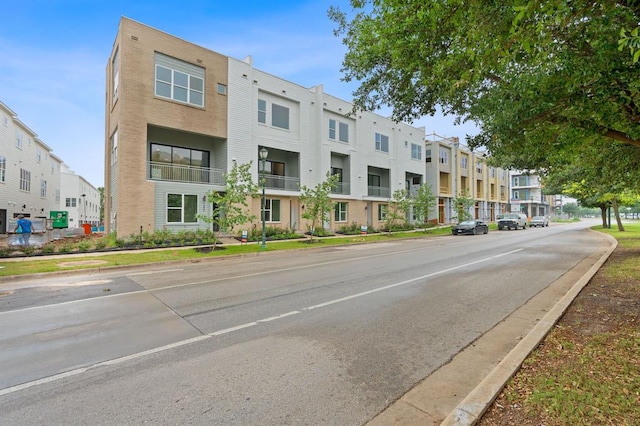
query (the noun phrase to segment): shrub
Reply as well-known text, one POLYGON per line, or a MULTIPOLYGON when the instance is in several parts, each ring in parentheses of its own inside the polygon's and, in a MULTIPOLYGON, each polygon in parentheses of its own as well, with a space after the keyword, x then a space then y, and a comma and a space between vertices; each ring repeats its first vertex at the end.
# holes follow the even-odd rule
POLYGON ((58 251, 61 253, 69 253, 73 251, 73 246, 72 244, 67 242, 68 243, 65 243, 60 247, 58 251))
POLYGON ((51 254, 55 252, 55 246, 52 244, 47 244, 43 246, 41 250, 42 254, 51 254))
POLYGON ((78 251, 82 252, 86 252, 90 250, 92 246, 93 245, 91 241, 87 240, 82 240, 84 241, 80 241, 77 245, 78 251))

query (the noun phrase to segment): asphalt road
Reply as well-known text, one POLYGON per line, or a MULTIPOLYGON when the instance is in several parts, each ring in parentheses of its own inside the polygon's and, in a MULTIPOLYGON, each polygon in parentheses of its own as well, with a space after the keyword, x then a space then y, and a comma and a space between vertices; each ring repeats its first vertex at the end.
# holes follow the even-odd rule
POLYGON ((155 424, 286 425, 359 425, 367 422, 594 252, 602 241, 582 223, 516 231, 492 231, 488 235, 452 236, 287 252, 267 252, 256 255, 122 271, 58 276, 0 284, 0 424, 155 424))

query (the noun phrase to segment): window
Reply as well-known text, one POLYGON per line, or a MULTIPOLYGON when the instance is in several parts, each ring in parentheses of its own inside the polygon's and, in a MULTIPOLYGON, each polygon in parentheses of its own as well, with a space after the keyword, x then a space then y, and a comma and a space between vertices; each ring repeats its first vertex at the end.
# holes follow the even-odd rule
POLYGON ((167 223, 197 223, 197 195, 181 194, 167 194, 167 223))
POLYGON ((346 123, 338 122, 333 119, 329 119, 329 139, 336 140, 336 134, 337 138, 340 142, 349 143, 349 125, 346 123))
POLYGON ((513 191, 513 199, 517 199, 516 200, 520 199, 520 195, 519 191, 513 191))
POLYGON ((258 122, 264 124, 266 124, 266 111, 267 105, 266 100, 260 99, 258 99, 258 122))
POLYGON ((6 157, 0 155, 0 182, 6 182, 6 157))
POLYGON ((77 207, 77 199, 75 198, 66 198, 65 201, 65 206, 68 207, 77 207))
POLYGON ((421 160, 422 156, 422 149, 421 145, 416 144, 412 143, 411 146, 411 157, 412 159, 421 160))
POLYGON ((272 104, 272 126, 283 129, 289 129, 289 108, 275 104, 272 104))
POLYGON ((114 165, 117 161, 117 157, 118 151, 117 153, 118 145, 118 130, 116 129, 110 139, 111 157, 111 165, 114 165))
POLYGON ((30 171, 28 171, 24 169, 20 169, 20 190, 28 192, 30 192, 30 185, 31 175, 30 171))
POLYGON ((381 221, 385 220, 387 215, 387 208, 388 208, 387 204, 379 204, 378 207, 378 220, 381 221))
MULTIPOLYGON (((268 160, 264 160, 264 170, 265 174, 280 176, 285 176, 285 163, 272 161, 268 160)), ((258 164, 258 170, 261 174, 263 172, 262 165, 262 160, 258 164)))
POLYGON ((478 174, 482 174, 483 170, 482 163, 477 163, 476 165, 476 169, 478 174))
POLYGON ((37 147, 36 150, 36 161, 37 163, 41 163, 42 153, 42 149, 39 147, 37 147))
POLYGON ((431 163, 432 162, 431 149, 426 149, 425 152, 426 161, 427 163, 431 163))
POLYGON ((218 94, 225 95, 227 94, 227 87, 226 85, 221 83, 217 83, 217 90, 218 94))
POLYGON ((150 148, 150 158, 152 162, 165 163, 176 165, 203 167, 209 167, 209 152, 193 149, 151 143, 150 148))
POLYGON ((388 136, 379 133, 375 133, 375 149, 378 151, 385 152, 389 153, 389 140, 388 136))
POLYGON ((513 180, 513 186, 520 186, 519 179, 519 177, 514 177, 513 180))
POLYGON ((461 169, 466 170, 468 170, 468 157, 464 156, 462 157, 461 158, 461 169))
POLYGON ((280 222, 280 199, 265 199, 265 222, 280 222))
POLYGON ((7 116, 3 116, 3 124, 6 128, 8 125, 8 118, 7 116))
POLYGON ((440 149, 439 152, 439 163, 442 164, 448 164, 448 151, 444 149, 440 149))
POLYGON ((332 167, 331 170, 331 175, 339 175, 339 179, 338 182, 343 182, 343 170, 342 168, 332 167))
POLYGON ((112 62, 112 105, 115 104, 118 98, 119 82, 119 49, 117 48, 114 54, 112 62))
POLYGON ((346 222, 347 220, 347 211, 348 203, 344 202, 337 202, 335 203, 334 214, 334 220, 337 222, 346 222))
POLYGON ((189 63, 157 53, 155 59, 155 95, 161 97, 171 99, 180 102, 202 107, 204 106, 204 69, 189 63))
POLYGON ((23 135, 21 129, 16 129, 16 147, 21 148, 22 148, 22 143, 23 135))
POLYGON ((41 182, 40 193, 40 197, 42 198, 46 198, 47 194, 47 182, 46 180, 42 180, 41 182))

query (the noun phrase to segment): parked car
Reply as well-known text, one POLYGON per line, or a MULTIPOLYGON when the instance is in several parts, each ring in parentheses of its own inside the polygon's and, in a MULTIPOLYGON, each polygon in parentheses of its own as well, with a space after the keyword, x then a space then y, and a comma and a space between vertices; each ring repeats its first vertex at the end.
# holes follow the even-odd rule
POLYGON ((478 220, 468 220, 459 223, 452 228, 452 234, 454 235, 471 234, 469 235, 484 234, 488 234, 488 226, 485 222, 478 220))
POLYGON ((512 229, 516 230, 520 228, 526 229, 527 223, 527 217, 525 214, 515 213, 506 213, 500 217, 497 223, 499 231, 505 228, 509 230, 512 229))
POLYGON ((549 222, 547 218, 543 216, 534 216, 531 221, 530 223, 530 227, 547 227, 549 226, 549 222))

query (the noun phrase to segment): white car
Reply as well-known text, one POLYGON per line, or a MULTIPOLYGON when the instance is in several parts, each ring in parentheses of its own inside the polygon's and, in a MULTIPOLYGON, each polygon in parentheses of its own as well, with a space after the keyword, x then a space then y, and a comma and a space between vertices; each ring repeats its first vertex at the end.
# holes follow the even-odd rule
POLYGON ((543 216, 534 216, 531 220, 530 224, 528 225, 531 227, 547 227, 549 226, 549 222, 547 218, 543 216))

